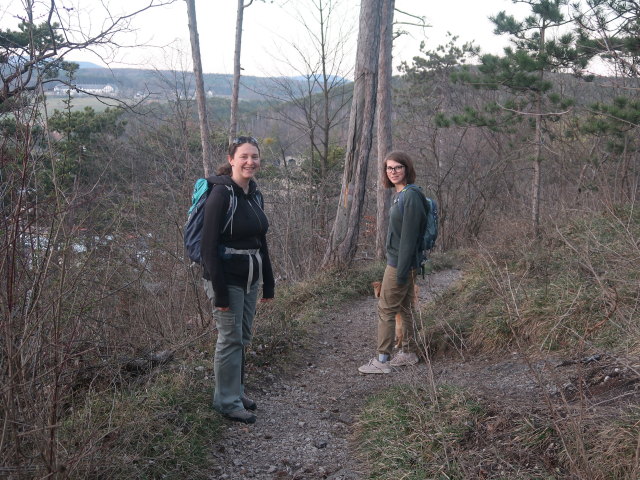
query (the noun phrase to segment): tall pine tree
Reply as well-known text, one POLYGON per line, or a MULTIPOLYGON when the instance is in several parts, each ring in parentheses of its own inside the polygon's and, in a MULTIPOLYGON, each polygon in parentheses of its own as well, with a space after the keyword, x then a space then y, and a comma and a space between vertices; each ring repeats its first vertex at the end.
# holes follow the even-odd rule
MULTIPOLYGON (((512 45, 504 50, 504 56, 488 54, 481 56, 477 73, 464 72, 458 75, 459 79, 472 83, 480 88, 501 89, 508 94, 506 100, 496 105, 494 111, 502 111, 517 118, 527 120, 524 124, 530 129, 529 138, 533 168, 531 183, 531 230, 537 236, 540 230, 541 172, 545 154, 546 123, 566 112, 572 101, 554 92, 550 74, 556 72, 572 73, 580 75, 587 62, 586 57, 581 56, 575 44, 576 34, 559 32, 572 21, 566 18, 561 9, 568 5, 568 0, 512 0, 514 4, 525 4, 530 6, 530 14, 520 21, 503 11, 491 18, 495 26, 494 32, 499 35, 509 35, 512 45)), ((492 121, 483 115, 469 111, 464 121, 481 125, 492 125, 492 121)))

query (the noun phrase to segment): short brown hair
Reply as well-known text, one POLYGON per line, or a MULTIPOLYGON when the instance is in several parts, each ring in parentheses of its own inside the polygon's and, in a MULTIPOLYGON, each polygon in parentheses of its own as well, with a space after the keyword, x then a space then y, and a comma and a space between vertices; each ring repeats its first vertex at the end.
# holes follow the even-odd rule
POLYGON ((416 178, 416 174, 412 159, 405 151, 391 151, 385 158, 385 160, 382 166, 381 179, 385 188, 391 188, 395 185, 389 180, 386 170, 388 160, 392 160, 405 166, 405 179, 408 185, 415 183, 416 178))

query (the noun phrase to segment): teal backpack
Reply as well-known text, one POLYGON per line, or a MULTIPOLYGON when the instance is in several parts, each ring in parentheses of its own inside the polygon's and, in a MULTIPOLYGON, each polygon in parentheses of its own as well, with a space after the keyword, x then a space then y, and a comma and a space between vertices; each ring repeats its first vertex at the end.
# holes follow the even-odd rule
MULTIPOLYGON (((204 217, 204 213, 206 201, 213 185, 204 178, 199 178, 195 183, 192 196, 192 204, 188 211, 188 216, 187 221, 184 227, 184 239, 185 253, 192 262, 202 265, 201 248, 201 239, 204 217)), ((226 214, 223 232, 228 227, 232 219, 233 213, 237 205, 237 200, 230 185, 225 185, 230 193, 230 198, 229 207, 226 214)))

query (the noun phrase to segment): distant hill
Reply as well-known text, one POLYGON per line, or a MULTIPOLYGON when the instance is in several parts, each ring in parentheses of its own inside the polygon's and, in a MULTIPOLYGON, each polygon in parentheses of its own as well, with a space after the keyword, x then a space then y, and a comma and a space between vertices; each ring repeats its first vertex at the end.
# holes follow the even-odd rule
POLYGON ((68 61, 70 62, 78 64, 80 69, 103 69, 105 68, 91 62, 82 61, 70 60, 68 61))
MULTIPOLYGON (((182 96, 189 96, 193 94, 195 84, 192 72, 127 68, 112 69, 100 67, 89 62, 74 62, 81 64, 75 78, 76 84, 89 84, 93 85, 110 84, 117 88, 119 95, 125 97, 133 97, 137 95, 168 96, 175 96, 177 92, 182 96)), ((302 77, 283 77, 273 78, 242 76, 239 95, 241 100, 262 100, 266 98, 279 98, 288 99, 287 92, 295 91, 295 84, 306 85, 306 80, 302 77)), ((204 84, 209 96, 218 97, 230 97, 232 89, 232 74, 204 74, 204 84)))

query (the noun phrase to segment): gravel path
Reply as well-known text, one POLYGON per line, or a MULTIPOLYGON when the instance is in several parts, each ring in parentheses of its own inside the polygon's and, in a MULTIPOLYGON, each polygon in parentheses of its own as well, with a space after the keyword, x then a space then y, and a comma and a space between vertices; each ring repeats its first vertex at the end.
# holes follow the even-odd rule
MULTIPOLYGON (((426 385, 432 373, 435 384, 449 383, 468 389, 493 404, 494 411, 507 415, 513 410, 530 412, 536 409, 547 409, 545 399, 570 398, 579 383, 588 391, 588 403, 609 413, 614 406, 621 407, 640 403, 640 358, 625 361, 600 354, 597 362, 589 358, 568 359, 549 354, 526 358, 514 352, 505 352, 501 357, 470 356, 464 360, 456 355, 434 361, 429 372, 427 364, 398 368, 388 375, 360 375, 356 369, 374 356, 376 340, 376 299, 372 296, 347 304, 328 312, 299 350, 295 352, 286 372, 275 375, 261 370, 247 376, 247 393, 258 402, 258 422, 250 426, 228 422, 226 431, 212 450, 214 468, 210 479, 316 479, 349 480, 366 478, 364 466, 359 464, 350 441, 357 416, 369 396, 392 385, 426 385)), ((428 302, 436 294, 445 290, 461 277, 461 271, 446 270, 419 280, 421 302, 428 302)))
MULTIPOLYGON (((376 323, 376 301, 373 296, 346 304, 339 310, 328 312, 310 341, 299 354, 294 366, 285 374, 276 376, 262 373, 247 378, 247 392, 258 404, 258 423, 249 426, 229 422, 225 435, 213 450, 215 467, 211 479, 324 479, 340 480, 365 478, 349 443, 355 419, 367 398, 379 390, 394 384, 409 384, 424 383, 427 372, 424 362, 414 367, 400 368, 390 375, 360 375, 356 368, 373 356, 375 349, 376 323)), ((420 279, 420 300, 424 302, 456 281, 461 276, 458 270, 448 270, 428 276, 425 280, 420 279)))

